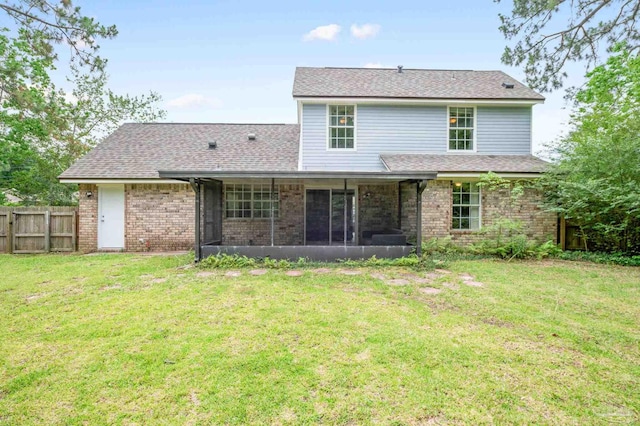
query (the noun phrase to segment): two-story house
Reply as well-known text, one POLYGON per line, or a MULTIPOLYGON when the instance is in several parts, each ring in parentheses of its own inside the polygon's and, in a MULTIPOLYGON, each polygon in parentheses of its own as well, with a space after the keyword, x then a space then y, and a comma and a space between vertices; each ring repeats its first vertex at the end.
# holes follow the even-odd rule
POLYGON ((84 251, 105 250, 141 251, 195 248, 197 257, 222 252, 275 257, 326 259, 405 255, 426 238, 450 236, 462 244, 479 239, 478 230, 509 214, 523 222, 531 239, 556 239, 556 216, 540 209, 540 194, 528 190, 513 207, 508 192, 484 190, 477 185, 479 176, 490 171, 510 179, 535 179, 547 164, 531 154, 532 108, 545 98, 500 71, 398 69, 324 68, 297 68, 292 95, 297 104, 298 124, 125 124, 60 176, 61 181, 80 184, 79 248, 84 251))

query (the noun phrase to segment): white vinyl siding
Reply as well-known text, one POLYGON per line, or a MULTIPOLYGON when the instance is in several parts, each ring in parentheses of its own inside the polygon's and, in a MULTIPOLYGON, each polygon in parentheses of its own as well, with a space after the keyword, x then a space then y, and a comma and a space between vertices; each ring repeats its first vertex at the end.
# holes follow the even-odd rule
MULTIPOLYGON (((447 154, 448 150, 448 107, 443 105, 380 105, 360 104, 356 105, 356 141, 357 151, 352 150, 328 149, 328 119, 327 104, 303 104, 301 135, 301 170, 354 171, 385 171, 384 165, 380 162, 380 154, 386 153, 431 154, 447 154)), ((475 129, 475 145, 477 154, 529 154, 531 150, 531 107, 499 107, 477 106, 476 110, 475 129)))

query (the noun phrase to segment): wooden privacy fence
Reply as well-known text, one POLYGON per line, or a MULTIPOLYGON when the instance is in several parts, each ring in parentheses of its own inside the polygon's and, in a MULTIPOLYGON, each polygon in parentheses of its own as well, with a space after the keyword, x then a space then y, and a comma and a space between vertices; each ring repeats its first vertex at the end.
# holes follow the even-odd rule
POLYGON ((0 253, 25 253, 70 252, 75 251, 77 246, 77 207, 0 207, 0 253))

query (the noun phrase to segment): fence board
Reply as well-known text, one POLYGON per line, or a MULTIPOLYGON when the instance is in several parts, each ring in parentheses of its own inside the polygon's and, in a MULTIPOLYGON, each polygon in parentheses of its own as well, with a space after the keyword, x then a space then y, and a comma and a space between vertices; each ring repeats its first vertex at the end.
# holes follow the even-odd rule
POLYGON ((0 207, 0 252, 29 253, 41 253, 53 251, 71 252, 76 250, 77 238, 77 209, 73 207, 20 207, 14 208, 0 207))
POLYGON ((8 211, 4 212, 0 211, 0 253, 10 252, 10 244, 10 218, 11 214, 8 211))

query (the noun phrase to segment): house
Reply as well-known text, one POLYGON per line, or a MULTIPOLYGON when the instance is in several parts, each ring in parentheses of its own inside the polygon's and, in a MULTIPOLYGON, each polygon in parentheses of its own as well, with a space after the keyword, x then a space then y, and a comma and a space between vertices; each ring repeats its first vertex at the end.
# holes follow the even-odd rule
MULTIPOLYGON (((137 251, 195 249, 197 258, 219 252, 260 256, 325 259, 406 255, 425 238, 450 236, 462 245, 479 239, 478 230, 504 216, 510 199, 507 192, 483 190, 476 185, 479 175, 491 171, 506 178, 533 179, 543 171, 546 163, 531 154, 532 107, 544 101, 543 97, 502 72, 455 70, 328 68, 296 68, 293 91, 298 113, 298 124, 125 124, 61 175, 60 181, 79 184, 79 247, 81 251, 112 250, 137 251)), ((540 194, 528 190, 511 212, 524 223, 529 236, 538 240, 556 237, 557 217, 539 208, 540 194)))

